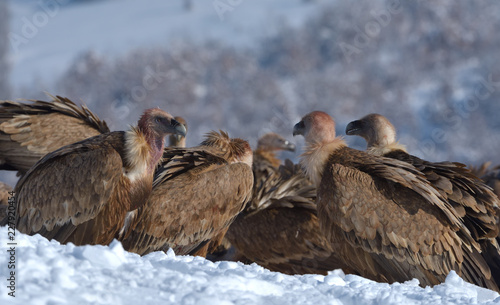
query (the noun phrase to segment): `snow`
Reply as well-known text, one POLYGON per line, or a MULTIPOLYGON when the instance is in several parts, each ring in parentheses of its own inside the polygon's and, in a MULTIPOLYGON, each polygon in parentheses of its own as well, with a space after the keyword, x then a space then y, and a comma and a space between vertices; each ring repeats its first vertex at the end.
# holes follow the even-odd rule
POLYGON ((45 85, 58 78, 68 67, 78 54, 90 50, 113 57, 123 55, 131 50, 139 48, 172 47, 177 43, 188 41, 202 42, 212 40, 236 47, 251 47, 259 39, 270 35, 275 32, 282 23, 292 26, 299 26, 318 9, 318 4, 306 4, 301 0, 251 0, 233 0, 193 1, 193 9, 187 12, 183 7, 183 1, 148 0, 146 5, 133 0, 96 1, 85 4, 61 5, 69 0, 46 0, 44 1, 10 1, 11 21, 11 56, 12 68, 11 83, 16 87, 29 85, 35 79, 41 79, 45 85), (232 4, 224 10, 216 9, 218 3, 232 4))
POLYGON ((1 227, 0 234, 2 279, 0 304, 188 304, 385 304, 500 304, 500 298, 497 293, 465 282, 452 271, 445 282, 432 288, 420 288, 416 280, 400 283, 388 284, 378 283, 353 275, 344 275, 341 270, 332 271, 328 276, 315 275, 291 276, 269 271, 255 264, 247 265, 237 262, 221 262, 213 263, 200 257, 176 256, 170 249, 168 253, 156 252, 143 257, 124 251, 120 243, 115 241, 108 246, 87 246, 61 245, 55 241, 49 241, 39 235, 29 236, 16 232, 16 285, 15 298, 8 296, 6 275, 9 256, 5 255, 7 247, 7 227, 1 227))

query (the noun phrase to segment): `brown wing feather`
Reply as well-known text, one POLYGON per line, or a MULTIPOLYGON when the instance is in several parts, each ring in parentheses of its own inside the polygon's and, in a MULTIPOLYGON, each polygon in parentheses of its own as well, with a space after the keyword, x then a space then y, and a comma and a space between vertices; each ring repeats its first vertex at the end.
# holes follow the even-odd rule
MULTIPOLYGON (((23 176, 16 186, 16 196, 18 207, 18 214, 17 229, 23 233, 32 234, 40 233, 48 238, 55 238, 64 243, 71 234, 78 228, 83 228, 87 222, 95 218, 105 210, 111 210, 116 217, 123 217, 124 212, 118 213, 123 207, 109 204, 110 201, 126 206, 128 202, 121 202, 110 197, 116 187, 123 187, 122 174, 123 162, 121 156, 117 151, 123 143, 124 132, 115 132, 95 137, 64 147, 45 156, 23 176)), ((91 234, 84 229, 82 235, 89 234, 88 239, 104 234, 107 229, 94 225, 92 230, 98 230, 91 234)), ((113 226, 109 222, 102 226, 113 226)), ((109 235, 100 238, 109 239, 109 235)), ((86 243, 95 243, 94 240, 86 243)))
POLYGON ((59 96, 53 98, 53 102, 35 101, 31 104, 27 104, 10 101, 0 102, 0 168, 25 172, 44 155, 61 147, 90 137, 109 132, 108 125, 84 106, 80 108, 68 99, 59 96))
MULTIPOLYGON (((467 232, 457 219, 449 219, 453 212, 443 213, 446 204, 430 203, 428 193, 421 180, 413 178, 413 184, 421 182, 420 188, 408 183, 403 175, 403 171, 397 171, 390 167, 384 168, 380 165, 370 169, 371 164, 362 162, 371 159, 364 153, 345 148, 332 155, 329 163, 324 172, 321 184, 318 190, 318 212, 320 216, 320 226, 332 243, 347 242, 355 247, 360 247, 372 256, 374 262, 386 270, 381 270, 389 281, 402 281, 417 277, 422 285, 433 285, 443 281, 450 270, 455 270, 467 281, 499 290, 489 274, 489 269, 476 247, 472 245, 470 238, 464 238, 467 232)), ((390 164, 389 160, 381 160, 386 164, 390 164)), ((400 165, 397 161, 394 166, 400 165)))
POLYGON ((254 178, 254 185, 252 199, 247 205, 246 212, 250 215, 257 213, 269 207, 300 207, 316 210, 314 202, 316 195, 316 189, 300 169, 300 165, 295 165, 288 160, 278 168, 274 168, 268 164, 268 166, 263 165, 267 163, 262 161, 258 156, 254 159, 259 166, 253 168, 254 178))
POLYGON ((219 161, 197 164, 203 160, 195 157, 198 161, 187 161, 186 163, 192 165, 190 170, 177 168, 177 172, 173 174, 169 169, 176 168, 177 163, 182 163, 180 160, 171 164, 167 160, 163 167, 168 169, 158 175, 151 195, 145 206, 137 210, 137 215, 132 221, 129 231, 122 234, 123 244, 126 249, 141 254, 146 254, 152 251, 165 250, 169 247, 173 248, 177 254, 187 254, 195 250, 202 244, 209 241, 230 225, 236 216, 243 208, 244 203, 249 199, 254 177, 249 166, 241 163, 229 164, 222 159, 212 156, 213 160, 219 161))
POLYGON ((327 239, 320 233, 318 221, 315 210, 305 209, 299 207, 289 208, 267 208, 253 215, 240 215, 231 226, 226 236, 231 243, 240 253, 250 260, 270 270, 290 274, 325 274, 329 271, 341 268, 347 273, 354 273, 333 250, 327 239))
POLYGON ((454 208, 460 215, 475 240, 496 237, 499 233, 497 225, 497 220, 495 210, 500 203, 498 199, 489 187, 488 187, 479 179, 470 172, 463 164, 454 162, 429 162, 408 154, 400 150, 395 150, 383 156, 404 161, 414 166, 422 172, 426 177, 439 191, 442 196, 450 201, 454 208))

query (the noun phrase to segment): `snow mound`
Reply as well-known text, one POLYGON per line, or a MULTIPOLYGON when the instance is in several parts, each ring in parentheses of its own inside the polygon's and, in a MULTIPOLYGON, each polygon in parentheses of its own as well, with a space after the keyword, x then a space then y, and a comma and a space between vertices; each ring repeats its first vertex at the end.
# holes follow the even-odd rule
POLYGON ((55 241, 49 241, 39 235, 29 236, 16 232, 15 271, 16 285, 15 298, 8 295, 7 278, 10 271, 7 267, 10 261, 7 228, 1 227, 0 232, 0 242, 3 253, 0 257, 3 283, 0 290, 0 304, 7 304, 208 304, 396 304, 500 304, 500 299, 497 293, 465 282, 452 271, 445 283, 434 287, 420 288, 416 280, 404 283, 386 284, 378 283, 353 275, 344 275, 341 270, 332 271, 328 276, 313 275, 291 276, 269 271, 255 264, 249 265, 233 262, 223 262, 213 263, 200 257, 176 256, 171 250, 167 253, 155 252, 143 257, 125 251, 119 242, 114 241, 110 246, 87 246, 61 245, 55 241))

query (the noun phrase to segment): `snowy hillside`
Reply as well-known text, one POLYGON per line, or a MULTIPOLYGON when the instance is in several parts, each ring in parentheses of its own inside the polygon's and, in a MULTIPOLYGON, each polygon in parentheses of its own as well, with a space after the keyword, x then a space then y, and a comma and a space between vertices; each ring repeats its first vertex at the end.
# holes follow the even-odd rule
POLYGON ((107 1, 90 1, 86 4, 73 4, 59 5, 69 0, 51 1, 10 1, 11 13, 11 32, 20 36, 12 46, 12 72, 11 81, 14 86, 30 84, 34 78, 39 78, 47 87, 42 90, 53 91, 52 82, 65 71, 78 54, 91 50, 111 57, 125 54, 129 51, 141 47, 153 48, 158 47, 168 48, 177 42, 217 40, 233 46, 252 46, 257 40, 276 32, 276 27, 282 22, 292 25, 299 25, 317 10, 317 5, 307 5, 301 0, 279 0, 270 1, 262 0, 242 1, 193 1, 191 10, 184 9, 182 0, 167 1, 161 0, 148 0, 146 5, 135 0, 107 1), (233 3, 234 5, 217 6, 217 2, 224 4, 233 3))
MULTIPOLYGON (((421 1, 363 0, 358 1, 298 0, 220 0, 214 1, 192 0, 192 9, 184 9, 184 0, 148 0, 146 4, 132 0, 71 1, 67 0, 9 0, 10 10, 10 61, 12 70, 9 76, 13 98, 45 98, 43 91, 64 95, 76 101, 82 101, 117 130, 135 122, 143 108, 159 106, 192 122, 187 142, 191 146, 199 143, 203 134, 212 129, 223 129, 254 144, 259 135, 272 131, 288 136, 296 119, 313 110, 324 110, 334 115, 341 135, 347 123, 374 111, 386 115, 398 129, 399 138, 414 155, 434 161, 450 160, 476 165, 486 161, 500 164, 500 126, 498 118, 500 85, 498 71, 494 68, 499 60, 500 3, 496 1, 479 2, 443 0, 430 4, 421 1)), ((360 138, 347 137, 351 146, 362 150, 366 144, 360 138)))
MULTIPOLYGON (((345 275, 338 269, 327 276, 314 275, 290 276, 268 271, 260 266, 229 262, 213 263, 202 258, 185 256, 175 256, 173 252, 166 254, 158 252, 142 257, 124 251, 120 243, 114 242, 108 247, 63 245, 49 241, 38 235, 32 237, 17 233, 15 259, 15 298, 8 296, 6 273, 9 255, 0 255, 0 263, 2 270, 2 281, 0 299, 0 304, 115 304, 189 304, 212 305, 239 304, 281 304, 285 305, 326 304, 378 304, 383 305, 398 304, 500 304, 500 298, 497 293, 466 283, 453 273, 448 276, 446 282, 433 288, 421 289, 414 280, 404 284, 396 283, 391 285, 376 283, 357 276, 345 275)), ((6 254, 7 228, 0 228, 0 241, 2 252, 6 254)))

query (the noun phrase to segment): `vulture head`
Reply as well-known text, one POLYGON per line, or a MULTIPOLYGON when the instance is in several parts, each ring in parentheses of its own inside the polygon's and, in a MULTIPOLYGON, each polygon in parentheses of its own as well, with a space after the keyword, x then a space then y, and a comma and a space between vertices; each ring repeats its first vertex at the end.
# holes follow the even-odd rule
MULTIPOLYGON (((169 136, 169 146, 176 147, 185 147, 186 145, 186 137, 180 134, 173 134, 169 136)), ((174 119, 185 127, 187 134, 188 126, 186 121, 184 118, 179 116, 175 116, 174 119)))
POLYGON ((169 134, 184 136, 186 136, 187 131, 184 125, 181 124, 177 121, 168 113, 158 108, 153 108, 145 111, 138 122, 138 126, 139 130, 143 132, 147 139, 149 143, 155 142, 157 148, 159 148, 162 152, 164 141, 164 137, 169 134))
POLYGON ((227 133, 221 130, 218 131, 220 132, 212 131, 205 135, 205 140, 200 144, 204 146, 212 147, 220 151, 221 156, 225 159, 230 163, 242 162, 252 166, 253 158, 253 153, 250 146, 248 142, 242 139, 238 138, 231 139, 227 133))
POLYGON ((326 113, 321 111, 313 111, 302 118, 300 122, 295 125, 293 129, 293 135, 303 135, 308 145, 320 145, 327 144, 332 142, 336 139, 335 132, 335 123, 333 119, 326 113))
POLYGON ((232 163, 241 162, 246 164, 252 167, 253 159, 253 153, 251 148, 248 142, 242 139, 238 138, 233 138, 235 139, 231 139, 230 145, 230 149, 233 153, 233 158, 230 162, 232 163))
POLYGON ((388 119, 381 115, 377 114, 368 114, 359 120, 353 121, 348 124, 346 128, 346 135, 356 135, 360 136, 366 140, 368 147, 380 146, 384 146, 392 144, 396 142, 396 131, 393 125, 389 121, 388 119))
POLYGON ((285 150, 294 152, 296 148, 295 144, 292 143, 287 140, 281 136, 275 133, 267 133, 259 139, 257 145, 257 149, 268 151, 285 150))
POLYGON ((336 137, 335 132, 335 122, 327 113, 320 111, 313 111, 303 117, 301 121, 294 126, 293 131, 293 135, 303 135, 306 141, 305 150, 301 156, 300 163, 309 178, 317 188, 320 183, 323 171, 330 155, 336 150, 346 146, 346 144, 341 137, 336 137))

